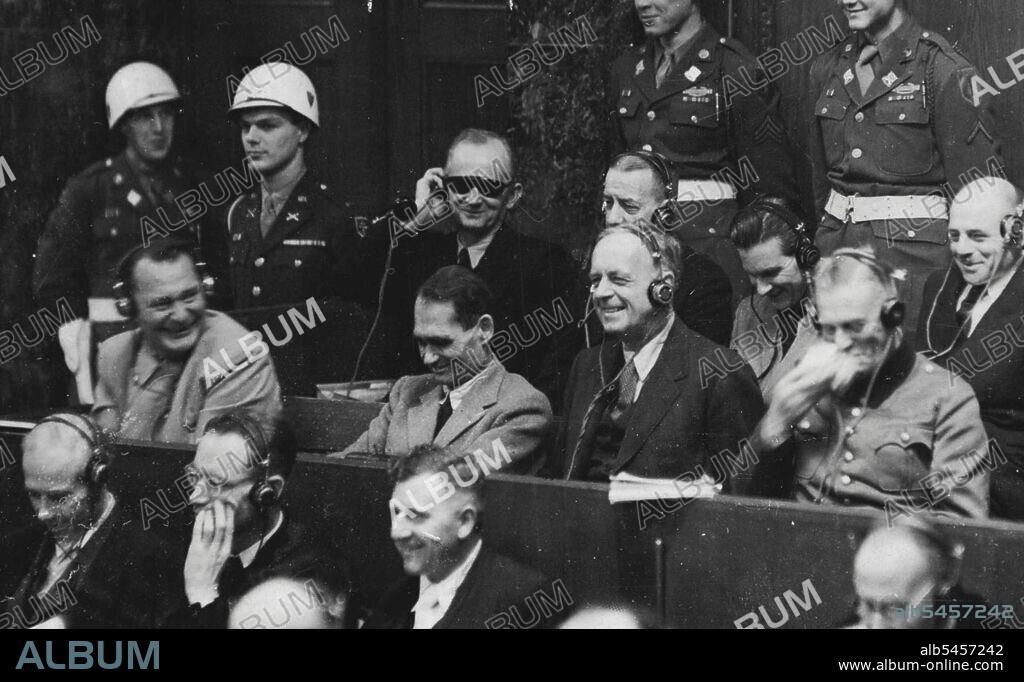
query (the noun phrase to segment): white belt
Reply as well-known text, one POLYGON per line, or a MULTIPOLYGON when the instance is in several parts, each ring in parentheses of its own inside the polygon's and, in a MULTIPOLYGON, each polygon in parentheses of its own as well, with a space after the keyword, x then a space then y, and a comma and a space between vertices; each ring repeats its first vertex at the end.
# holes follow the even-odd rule
POLYGON ((713 202, 736 199, 737 195, 735 188, 727 182, 715 180, 679 180, 677 188, 676 202, 713 202))
POLYGON ((88 298, 89 319, 94 322, 122 322, 128 320, 117 311, 114 298, 88 298))
POLYGON ((948 204, 944 197, 937 195, 856 197, 848 197, 832 190, 825 208, 826 212, 839 220, 856 223, 877 220, 919 219, 948 220, 948 204))

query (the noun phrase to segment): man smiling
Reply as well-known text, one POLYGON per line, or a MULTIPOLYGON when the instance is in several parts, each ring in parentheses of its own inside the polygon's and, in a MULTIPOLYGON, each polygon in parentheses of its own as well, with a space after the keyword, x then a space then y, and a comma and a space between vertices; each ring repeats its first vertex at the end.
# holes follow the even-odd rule
POLYGON ((673 477, 688 473, 701 477, 699 470, 726 486, 734 471, 728 453, 738 453, 741 441, 763 413, 763 403, 753 373, 733 352, 691 331, 677 319, 671 304, 679 277, 679 243, 672 237, 634 224, 603 230, 593 250, 590 271, 592 298, 608 340, 602 346, 582 351, 575 360, 566 391, 566 418, 555 453, 562 458, 552 469, 566 479, 606 480, 620 472, 647 477, 673 477), (703 366, 720 358, 736 370, 708 377, 702 374, 703 366))
POLYGON ((139 328, 114 336, 99 346, 98 359, 99 380, 92 414, 102 426, 128 439, 194 443, 207 422, 216 415, 234 408, 244 408, 270 421, 278 417, 281 410, 280 390, 272 361, 266 353, 261 356, 246 351, 240 340, 250 332, 222 313, 206 309, 205 285, 186 243, 158 243, 129 252, 117 270, 123 285, 119 308, 138 321, 139 328), (225 355, 233 368, 228 375, 218 373, 215 381, 207 381, 205 361, 223 362, 225 355))

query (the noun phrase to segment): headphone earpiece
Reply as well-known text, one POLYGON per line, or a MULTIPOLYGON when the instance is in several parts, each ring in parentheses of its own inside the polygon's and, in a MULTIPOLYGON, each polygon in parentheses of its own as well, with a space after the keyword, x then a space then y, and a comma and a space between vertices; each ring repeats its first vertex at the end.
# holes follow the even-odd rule
POLYGON ((648 296, 653 305, 657 306, 661 306, 670 304, 674 296, 674 286, 664 280, 660 280, 651 283, 648 289, 648 296))
POLYGON ((895 300, 887 303, 883 308, 881 314, 881 321, 883 326, 887 329, 892 330, 902 325, 905 318, 906 309, 905 304, 901 301, 895 300))
POLYGON ((1004 243, 1007 248, 1021 248, 1024 243, 1024 205, 1019 205, 1013 213, 1006 216, 1001 220, 1000 230, 1004 243))
POLYGON ((36 426, 48 423, 60 424, 68 427, 80 435, 90 448, 90 458, 86 466, 83 477, 90 484, 99 486, 106 483, 108 470, 112 457, 104 437, 98 426, 90 419, 81 415, 74 415, 70 413, 59 413, 45 417, 39 421, 36 426), (81 417, 88 428, 88 431, 69 420, 70 416, 81 417))
POLYGON ((754 212, 761 211, 773 214, 785 223, 795 235, 797 240, 795 256, 799 269, 804 272, 811 272, 821 260, 821 253, 808 233, 806 227, 806 222, 793 211, 768 197, 762 196, 754 200, 746 210, 754 212))
POLYGON ((259 423, 246 415, 238 414, 230 414, 222 418, 238 427, 244 433, 243 438, 246 442, 246 446, 253 447, 263 473, 261 480, 253 484, 249 491, 249 500, 258 511, 264 512, 272 507, 277 503, 279 498, 277 489, 270 483, 270 445, 263 429, 259 423))
MULTIPOLYGON (((133 268, 137 262, 138 254, 149 247, 139 245, 128 251, 119 262, 116 268, 117 278, 113 284, 112 288, 115 300, 115 307, 118 313, 127 319, 133 319, 138 312, 131 292, 130 282, 133 268)), ((199 275, 202 293, 208 298, 215 293, 216 280, 207 270, 206 262, 197 259, 196 254, 190 251, 195 268, 199 275)))

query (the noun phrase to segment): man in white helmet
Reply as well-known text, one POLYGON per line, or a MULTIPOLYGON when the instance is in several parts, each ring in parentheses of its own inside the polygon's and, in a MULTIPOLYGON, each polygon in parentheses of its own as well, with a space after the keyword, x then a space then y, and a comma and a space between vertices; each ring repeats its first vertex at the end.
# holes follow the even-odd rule
POLYGON ((78 398, 83 403, 93 402, 90 349, 92 328, 89 322, 111 322, 123 319, 115 309, 112 289, 116 265, 125 253, 143 242, 143 221, 147 218, 161 225, 178 226, 173 237, 197 240, 199 225, 185 220, 174 199, 197 185, 195 178, 185 172, 173 154, 175 124, 181 96, 173 80, 162 68, 147 62, 133 62, 119 69, 109 81, 106 92, 106 112, 109 129, 124 135, 125 146, 120 154, 100 160, 69 180, 40 237, 33 280, 34 292, 39 304, 50 311, 71 309, 75 319, 62 325, 58 337, 65 365, 75 376, 78 398))
MULTIPOLYGON (((283 335, 277 313, 290 305, 308 311, 308 298, 314 297, 328 319, 351 314, 356 306, 341 307, 341 301, 357 301, 360 241, 353 219, 320 179, 306 169, 306 148, 320 124, 319 100, 312 82, 299 68, 285 63, 269 62, 250 70, 238 84, 228 115, 239 126, 244 154, 261 179, 261 185, 242 195, 231 204, 227 218, 230 243, 230 269, 235 309, 274 307, 266 322, 277 337, 283 335)), ((317 353, 314 348, 326 330, 320 329, 272 349, 285 393, 313 395, 318 378, 331 379, 337 372, 323 363, 337 353, 317 353)), ((262 320, 250 320, 250 326, 255 329, 262 320)))

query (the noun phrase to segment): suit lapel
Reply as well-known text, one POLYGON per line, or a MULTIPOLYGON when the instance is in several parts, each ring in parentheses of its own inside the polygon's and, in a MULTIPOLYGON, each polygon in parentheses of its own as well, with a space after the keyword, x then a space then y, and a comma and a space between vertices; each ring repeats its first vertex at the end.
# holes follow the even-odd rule
POLYGON ((432 384, 427 384, 427 390, 419 397, 419 401, 408 410, 407 418, 408 422, 406 435, 407 439, 406 448, 410 451, 415 444, 432 442, 443 392, 440 385, 432 384))
POLYGON ((651 370, 637 400, 632 407, 628 426, 612 469, 616 473, 626 466, 639 452, 679 396, 683 389, 683 380, 687 374, 685 361, 688 351, 684 342, 680 321, 676 319, 657 360, 651 370))
POLYGON ((479 377, 479 383, 469 390, 447 422, 441 429, 434 441, 436 445, 447 446, 475 424, 485 415, 487 409, 497 403, 498 397, 498 391, 506 372, 502 366, 495 361, 494 365, 484 370, 485 374, 479 377))

